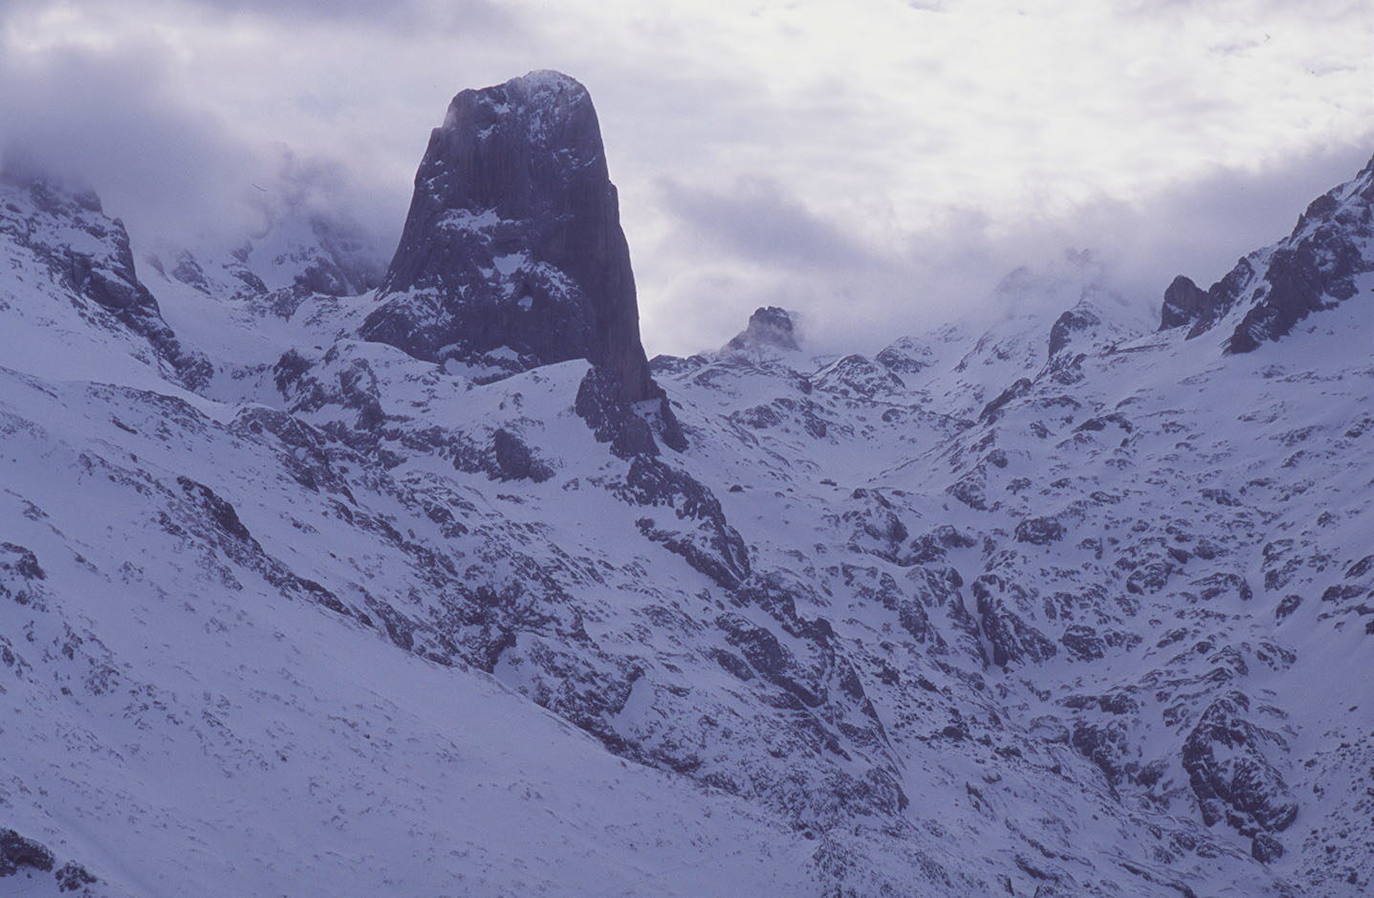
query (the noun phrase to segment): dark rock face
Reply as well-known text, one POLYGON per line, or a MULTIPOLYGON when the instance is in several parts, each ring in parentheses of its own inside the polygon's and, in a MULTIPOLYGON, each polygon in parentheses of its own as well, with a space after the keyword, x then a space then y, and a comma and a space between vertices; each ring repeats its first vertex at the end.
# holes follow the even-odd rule
POLYGON ((1279 840, 1267 833, 1256 833, 1252 840, 1251 853, 1254 858, 1262 863, 1271 863, 1282 857, 1285 852, 1279 840))
POLYGON ((934 355, 929 347, 922 345, 910 337, 903 337, 886 347, 875 356, 875 360, 899 376, 917 374, 929 367, 934 360, 934 355))
POLYGON ((637 527, 646 538, 681 556, 693 567, 727 589, 735 588, 749 576, 751 569, 748 551, 743 539, 727 521, 719 502, 709 489, 686 473, 671 467, 651 455, 643 454, 632 459, 623 487, 615 491, 623 500, 648 508, 664 506, 672 510, 676 521, 659 521, 648 517, 637 520, 637 527))
POLYGON ((504 367, 511 372, 582 357, 609 372, 623 401, 636 401, 657 396, 640 341, 636 295, 627 244, 619 223, 617 191, 609 179, 597 117, 587 90, 575 80, 554 72, 535 72, 493 87, 460 92, 451 103, 442 126, 434 130, 416 177, 413 199, 398 249, 378 293, 382 303, 365 321, 360 332, 365 339, 388 343, 424 360, 454 359, 485 367, 504 367))
POLYGON ((658 449, 648 423, 638 416, 628 406, 616 400, 616 384, 601 371, 592 368, 580 383, 574 407, 575 412, 585 420, 599 442, 611 443, 611 452, 620 457, 628 459, 640 455, 657 455, 658 449))
POLYGON ((897 393, 905 389, 905 383, 889 369, 858 353, 843 357, 818 373, 814 382, 815 389, 837 393, 843 396, 874 399, 897 393))
POLYGON ((1364 255, 1363 244, 1374 235, 1374 159, 1351 181, 1314 200, 1299 220, 1293 232, 1267 255, 1260 251, 1240 260, 1234 269, 1204 293, 1188 277, 1176 277, 1164 294, 1160 330, 1190 324, 1189 339, 1211 330, 1235 309, 1249 305, 1225 344, 1227 354, 1251 352, 1264 343, 1280 339, 1309 314, 1332 307, 1356 295, 1355 278, 1374 269, 1364 255))
POLYGON ((205 356, 185 349, 163 319, 157 301, 136 274, 129 236, 121 220, 105 216, 99 197, 89 190, 73 190, 44 174, 26 169, 15 169, 8 158, 0 168, 0 187, 20 191, 25 195, 25 205, 0 203, 0 240, 8 240, 30 251, 53 275, 94 314, 143 338, 180 383, 194 391, 204 385, 214 371, 205 356), (88 238, 78 250, 61 235, 78 229, 88 238), (35 226, 39 220, 59 225, 57 229, 35 226))
POLYGON ((1275 610, 1275 619, 1282 620, 1290 615, 1299 608, 1303 600, 1303 596, 1296 594, 1288 594, 1279 603, 1275 610))
POLYGON ((994 423, 1000 416, 1002 409, 1010 402, 1027 394, 1033 386, 1031 379, 1023 377, 1019 379, 995 398, 986 404, 979 416, 979 423, 994 423))
POLYGON ((1253 591, 1248 582, 1242 576, 1232 573, 1221 572, 1193 581, 1192 585, 1198 588, 1197 598, 1202 601, 1210 601, 1223 597, 1233 596, 1243 601, 1249 601, 1253 596, 1253 591))
POLYGON ((1039 662, 1056 655, 1056 645, 1009 607, 1002 596, 1008 592, 1016 593, 1016 589, 994 574, 982 574, 970 585, 976 601, 978 624, 990 649, 990 661, 994 665, 1005 669, 1011 662, 1039 662))
POLYGON ((56 860, 51 851, 39 843, 20 835, 12 830, 0 830, 0 877, 13 875, 24 867, 46 872, 52 870, 56 860))
MULTIPOLYGON (((0 572, 14 575, 25 580, 39 580, 46 579, 46 575, 33 552, 22 546, 6 542, 0 542, 0 572)), ((11 598, 10 594, 0 591, 0 597, 11 598)), ((22 604, 26 603, 22 598, 16 598, 22 604)), ((4 589, 4 585, 0 585, 0 590, 4 589)))
POLYGON ((841 520, 853 528, 849 546, 857 551, 867 552, 895 563, 900 563, 899 555, 902 545, 908 539, 909 531, 892 503, 877 490, 855 489, 849 499, 856 506, 841 513, 841 520))
POLYGON ((1052 358, 1068 346, 1072 340, 1075 333, 1088 330, 1101 324, 1101 319, 1089 309, 1080 306, 1062 313, 1052 327, 1050 332, 1048 354, 1052 358))
MULTIPOLYGON (((1184 743, 1182 761, 1205 822, 1210 826, 1222 819, 1244 835, 1281 831, 1291 825, 1299 810, 1281 774, 1270 761, 1266 752, 1286 747, 1281 736, 1248 722, 1249 700, 1243 693, 1233 692, 1208 706, 1184 743)), ((1265 851, 1275 857, 1272 846, 1265 846, 1265 851)))
POLYGON ((1120 783, 1125 774, 1126 758, 1129 753, 1130 740, 1127 726, 1122 720, 1113 720, 1097 725, 1081 722, 1076 724, 1071 737, 1071 744, 1079 753, 1096 764, 1110 783, 1115 784, 1120 783))
POLYGON ((1165 291, 1161 315, 1160 331, 1192 323, 1204 317, 1210 309, 1209 294, 1201 289, 1188 277, 1179 274, 1165 291))
POLYGON ((1046 517, 1024 519, 1017 525, 1014 535, 1017 542, 1024 542, 1036 545, 1043 545, 1063 539, 1065 531, 1064 527, 1057 519, 1046 517))
POLYGON ((681 452, 688 445, 681 427, 662 392, 656 407, 642 415, 620 398, 620 385, 607 369, 591 368, 580 383, 574 407, 575 412, 585 420, 599 442, 608 442, 613 453, 622 458, 629 459, 639 455, 657 455, 658 449, 654 438, 655 432, 668 447, 681 452))
POLYGON ((496 467, 502 479, 512 480, 529 479, 539 483, 550 478, 553 473, 548 467, 536 458, 527 444, 517 436, 504 428, 500 428, 493 432, 492 446, 496 467))
POLYGON ((1263 299, 1248 312, 1233 333, 1227 347, 1228 353, 1245 353, 1256 349, 1264 341, 1276 339, 1288 333, 1297 321, 1325 307, 1323 299, 1327 286, 1312 247, 1301 247, 1296 250, 1279 250, 1274 255, 1265 276, 1269 288, 1263 299))
POLYGON ((725 347, 725 351, 738 351, 756 347, 773 347, 784 350, 799 350, 794 321, 790 312, 778 307, 760 307, 751 315, 746 329, 729 341, 725 347))
POLYGON ((1089 661, 1105 658, 1106 648, 1105 642, 1091 626, 1076 624, 1068 627, 1061 638, 1061 642, 1072 659, 1082 661, 1089 661))

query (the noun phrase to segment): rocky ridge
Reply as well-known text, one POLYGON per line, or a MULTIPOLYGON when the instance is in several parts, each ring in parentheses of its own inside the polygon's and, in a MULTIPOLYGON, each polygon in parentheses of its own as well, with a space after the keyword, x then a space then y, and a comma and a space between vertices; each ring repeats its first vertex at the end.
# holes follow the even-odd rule
POLYGON ((1300 217, 1292 233, 1284 241, 1241 258, 1234 269, 1204 292, 1185 276, 1177 277, 1166 292, 1160 323, 1161 330, 1190 325, 1189 337, 1196 337, 1218 327, 1230 328, 1225 351, 1232 353, 1250 352, 1287 334, 1306 316, 1354 297, 1359 291, 1358 280, 1374 269, 1365 249, 1374 233, 1374 158, 1354 178, 1314 200, 1300 217))

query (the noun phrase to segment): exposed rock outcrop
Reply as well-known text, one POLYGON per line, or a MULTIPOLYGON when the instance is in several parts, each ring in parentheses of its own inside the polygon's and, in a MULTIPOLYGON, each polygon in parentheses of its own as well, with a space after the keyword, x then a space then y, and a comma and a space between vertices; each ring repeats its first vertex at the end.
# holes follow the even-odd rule
POLYGON ((0 879, 11 877, 22 882, 11 882, 7 887, 14 890, 5 894, 26 894, 43 887, 33 880, 47 878, 36 874, 51 874, 55 881, 58 893, 75 893, 75 898, 91 898, 92 893, 87 887, 100 881, 80 864, 70 861, 55 869, 57 859, 47 847, 10 829, 0 829, 0 879))
POLYGON ((61 180, 7 155, 0 167, 0 240, 11 242, 28 253, 73 297, 83 318, 96 319, 109 331, 125 330, 145 340, 158 359, 182 385, 195 390, 206 383, 214 370, 206 357, 184 347, 164 320, 155 298, 137 276, 129 236, 121 220, 106 216, 100 198, 92 190, 65 185, 61 180))
POLYGON ((1211 308, 1209 294, 1201 289, 1188 277, 1179 274, 1165 291, 1161 313, 1160 330, 1165 330, 1193 323, 1205 317, 1211 308))
MULTIPOLYGON (((1208 707, 1184 743, 1181 759, 1204 820, 1209 826, 1223 820, 1245 835, 1282 831, 1292 824, 1298 813, 1298 807, 1282 775, 1266 755, 1286 748, 1283 737, 1253 724, 1246 718, 1251 704, 1244 694, 1233 691, 1208 707)), ((1278 856, 1273 846, 1265 846, 1267 855, 1278 856)))
POLYGON ((912 375, 917 374, 929 367, 934 362, 934 354, 930 348, 911 337, 901 337, 875 355, 875 360, 898 375, 912 375))
POLYGON ((1228 354, 1246 353, 1288 334, 1298 322, 1313 313, 1347 301, 1357 294, 1356 278, 1374 269, 1368 258, 1368 245, 1374 238, 1374 158, 1353 179, 1311 202, 1291 234, 1277 245, 1250 254, 1204 293, 1187 277, 1176 277, 1164 294, 1160 330, 1191 324, 1188 338, 1194 338, 1224 322, 1233 328, 1224 348, 1228 354))
POLYGON ((725 351, 742 351, 750 349, 768 347, 789 351, 794 351, 800 348, 798 341, 793 313, 778 307, 760 307, 753 312, 745 329, 730 340, 724 347, 725 351))
POLYGON ((596 113, 586 88, 566 75, 542 70, 481 90, 463 90, 451 103, 442 126, 434 130, 415 180, 415 191, 401 240, 378 294, 383 303, 365 320, 360 332, 366 339, 389 343, 423 360, 453 360, 500 374, 582 357, 610 373, 622 401, 658 397, 640 340, 635 285, 626 241, 619 222, 617 192, 609 177, 596 113))
POLYGON ((1052 327, 1050 333, 1048 353, 1051 359, 1064 349, 1071 343, 1076 332, 1086 331, 1101 324, 1100 317, 1083 304, 1061 314, 1052 327))

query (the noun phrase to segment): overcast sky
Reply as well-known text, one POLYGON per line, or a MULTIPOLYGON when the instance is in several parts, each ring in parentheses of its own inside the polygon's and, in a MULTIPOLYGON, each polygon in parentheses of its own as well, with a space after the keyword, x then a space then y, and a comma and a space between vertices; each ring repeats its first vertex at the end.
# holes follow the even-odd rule
POLYGON ((793 0, 789 2, 690 0, 390 0, 123 0, 119 3, 0 0, 0 140, 20 138, 60 165, 83 173, 141 241, 192 230, 251 228, 257 205, 287 189, 357 214, 394 247, 419 159, 452 94, 539 68, 561 69, 587 84, 597 106, 637 273, 647 350, 685 352, 720 344, 762 303, 801 309, 815 333, 870 349, 883 338, 970 311, 1007 270, 1088 248, 1120 291, 1152 305, 1177 272, 1208 285, 1245 252, 1285 235, 1308 200, 1352 175, 1374 152, 1374 5, 1364 0, 1026 0, 793 0))

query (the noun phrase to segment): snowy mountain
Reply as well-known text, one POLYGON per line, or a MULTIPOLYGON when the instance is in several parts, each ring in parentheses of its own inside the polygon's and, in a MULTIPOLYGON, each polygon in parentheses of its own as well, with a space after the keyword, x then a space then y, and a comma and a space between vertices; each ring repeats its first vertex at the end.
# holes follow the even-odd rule
POLYGON ((586 88, 563 74, 541 70, 488 89, 463 91, 453 99, 442 127, 435 129, 416 177, 416 188, 399 247, 379 292, 380 306, 369 315, 360 332, 366 338, 396 346, 418 358, 468 365, 493 376, 583 357, 614 373, 620 398, 633 402, 659 395, 650 381, 639 333, 635 288, 627 243, 620 227, 616 189, 610 181, 596 114, 586 88))
POLYGON ((11 172, 0 186, 0 528, 0 893, 20 895, 762 895, 1277 896, 1366 894, 1374 881, 1374 693, 1374 408, 1374 164, 1314 203, 1288 239, 1252 254, 1210 291, 1176 279, 1156 320, 1145 320, 1074 259, 1011 274, 999 289, 1020 311, 982 332, 958 323, 899 339, 874 356, 814 357, 790 312, 760 308, 726 348, 643 362, 631 271, 590 97, 572 78, 539 73, 457 97, 424 156, 402 242, 384 276, 337 226, 290 220, 238 252, 133 258, 126 230, 93 197, 35 172, 11 172))

